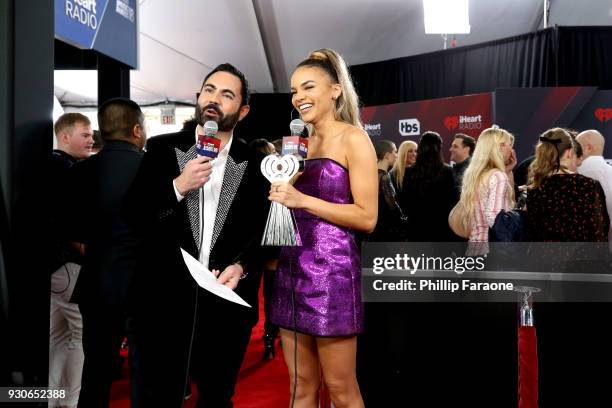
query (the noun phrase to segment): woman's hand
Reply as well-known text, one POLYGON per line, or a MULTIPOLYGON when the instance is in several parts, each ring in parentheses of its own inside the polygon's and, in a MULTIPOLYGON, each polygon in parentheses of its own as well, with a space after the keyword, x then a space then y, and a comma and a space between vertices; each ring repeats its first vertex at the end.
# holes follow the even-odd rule
POLYGON ((287 207, 292 209, 297 208, 303 208, 304 200, 306 196, 293 187, 291 184, 283 182, 274 182, 271 186, 270 193, 268 198, 272 201, 277 202, 287 207))

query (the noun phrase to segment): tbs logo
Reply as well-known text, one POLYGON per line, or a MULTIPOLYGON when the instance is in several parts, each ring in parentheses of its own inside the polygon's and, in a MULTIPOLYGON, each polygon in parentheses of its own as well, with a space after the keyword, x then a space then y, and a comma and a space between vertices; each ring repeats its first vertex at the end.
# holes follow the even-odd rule
POLYGON ((403 136, 412 136, 419 135, 420 131, 420 123, 418 119, 414 118, 410 119, 405 119, 399 120, 399 133, 403 136))
POLYGON ((612 119, 612 108, 597 108, 594 113, 596 118, 601 122, 608 122, 608 120, 612 119))

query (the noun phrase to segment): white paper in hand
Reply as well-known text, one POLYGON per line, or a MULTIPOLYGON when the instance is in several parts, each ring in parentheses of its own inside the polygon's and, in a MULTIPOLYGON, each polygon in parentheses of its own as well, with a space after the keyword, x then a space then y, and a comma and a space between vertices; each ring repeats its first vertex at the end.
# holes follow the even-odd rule
POLYGON ((228 287, 217 282, 217 279, 211 271, 204 267, 204 265, 194 258, 191 255, 181 248, 181 252, 186 265, 191 275, 199 286, 213 294, 227 300, 247 307, 252 307, 247 303, 241 297, 228 287))

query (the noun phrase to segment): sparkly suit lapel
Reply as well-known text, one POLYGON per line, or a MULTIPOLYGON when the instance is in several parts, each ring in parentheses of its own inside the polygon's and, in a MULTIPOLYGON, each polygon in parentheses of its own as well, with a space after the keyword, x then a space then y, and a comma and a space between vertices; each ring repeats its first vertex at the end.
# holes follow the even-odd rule
POLYGON ((234 160, 231 155, 228 155, 222 186, 219 199, 211 243, 211 252, 215 245, 216 241, 219 236, 224 225, 230 208, 243 177, 249 161, 245 160, 239 163, 234 160))
MULTIPOLYGON (((193 190, 188 193, 185 198, 188 212, 189 221, 194 241, 199 251, 200 248, 200 227, 199 223, 200 213, 200 207, 199 190, 193 190)), ((177 148, 175 148, 176 159, 181 173, 185 167, 186 163, 191 160, 196 158, 197 155, 195 145, 193 145, 185 152, 184 152, 177 148)))

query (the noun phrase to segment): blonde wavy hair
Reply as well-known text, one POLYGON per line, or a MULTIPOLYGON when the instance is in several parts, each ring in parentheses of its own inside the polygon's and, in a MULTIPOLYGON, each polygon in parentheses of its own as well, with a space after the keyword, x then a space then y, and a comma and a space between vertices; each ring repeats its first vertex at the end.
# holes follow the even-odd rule
POLYGON ((398 150, 398 158, 391 171, 394 175, 395 183, 399 192, 402 188, 402 185, 404 176, 406 169, 406 158, 407 150, 411 147, 418 148, 418 144, 413 141, 409 140, 401 143, 398 150))
POLYGON ((544 178, 559 171, 564 172, 570 172, 567 168, 561 164, 561 158, 566 151, 574 148, 574 141, 569 132, 561 128, 553 128, 544 132, 540 137, 536 149, 535 158, 529 167, 528 186, 535 188, 539 188, 544 178))
MULTIPOLYGON (((463 176, 460 203, 464 206, 466 214, 473 216, 478 198, 480 189, 484 186, 493 171, 498 170, 505 173, 505 166, 503 154, 500 146, 501 142, 513 145, 514 141, 514 136, 507 131, 496 126, 486 129, 480 134, 470 163, 463 176)), ((514 206, 514 192, 512 188, 507 188, 506 194, 509 202, 514 206)), ((467 227, 468 220, 464 220, 467 227)))
POLYGON ((328 48, 324 48, 313 51, 309 54, 308 58, 298 64, 296 68, 303 67, 318 67, 327 73, 333 84, 339 84, 342 91, 338 98, 335 101, 335 107, 334 114, 336 119, 343 121, 359 128, 363 128, 360 117, 359 104, 359 99, 353 83, 346 63, 340 54, 334 50, 328 48))

